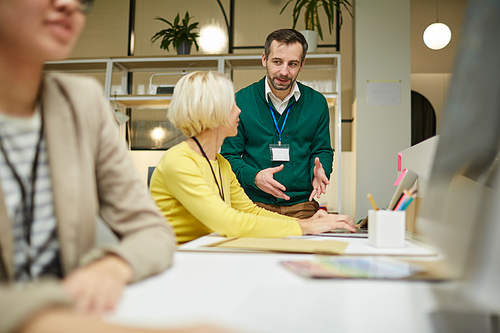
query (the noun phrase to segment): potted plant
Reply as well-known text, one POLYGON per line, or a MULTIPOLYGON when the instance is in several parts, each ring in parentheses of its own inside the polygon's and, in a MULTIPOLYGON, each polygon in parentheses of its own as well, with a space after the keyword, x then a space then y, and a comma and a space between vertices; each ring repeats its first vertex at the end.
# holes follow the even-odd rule
POLYGON ((295 29, 297 23, 301 12, 304 8, 305 31, 300 31, 307 39, 309 46, 309 51, 315 52, 316 50, 318 34, 322 41, 323 39, 323 32, 319 18, 318 9, 322 6, 327 17, 329 32, 331 33, 334 26, 334 21, 336 12, 339 11, 340 23, 340 27, 343 22, 341 7, 344 6, 352 17, 352 12, 350 11, 351 3, 347 0, 288 0, 282 9, 280 13, 281 14, 291 2, 295 2, 293 10, 293 24, 292 28, 295 29))
POLYGON ((197 51, 200 49, 196 40, 199 36, 199 34, 193 30, 198 28, 199 22, 191 23, 190 25, 189 21, 191 18, 187 10, 184 18, 181 23, 179 12, 172 23, 165 19, 160 17, 155 18, 171 26, 158 32, 151 38, 151 44, 161 38, 160 48, 168 50, 171 43, 175 51, 176 49, 178 54, 190 54, 191 45, 194 43, 197 51))

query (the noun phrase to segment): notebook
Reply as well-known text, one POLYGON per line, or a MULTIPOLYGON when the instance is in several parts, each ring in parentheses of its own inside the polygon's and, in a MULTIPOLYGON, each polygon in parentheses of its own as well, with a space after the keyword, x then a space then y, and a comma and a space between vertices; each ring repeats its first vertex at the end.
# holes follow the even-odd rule
POLYGON ((404 190, 407 190, 411 188, 414 184, 418 176, 419 175, 409 169, 405 169, 404 174, 397 187, 386 209, 389 210, 393 210, 399 201, 404 192, 404 190))
POLYGON ((291 271, 301 276, 309 278, 330 279, 328 278, 353 279, 407 279, 426 271, 423 267, 408 262, 404 262, 385 257, 379 257, 375 258, 369 257, 365 258, 353 257, 332 257, 318 257, 310 259, 282 261, 280 264, 291 271))

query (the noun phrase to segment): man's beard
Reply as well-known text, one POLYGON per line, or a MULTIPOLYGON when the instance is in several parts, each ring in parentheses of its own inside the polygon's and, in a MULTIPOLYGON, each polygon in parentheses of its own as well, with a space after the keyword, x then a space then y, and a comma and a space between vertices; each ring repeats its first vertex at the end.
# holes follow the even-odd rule
MULTIPOLYGON (((270 82, 274 89, 279 90, 287 90, 291 88, 289 87, 292 87, 296 80, 296 78, 293 78, 291 79, 289 84, 285 86, 281 85, 279 86, 275 83, 274 79, 276 78, 279 79, 283 79, 282 77, 272 77, 272 78, 270 81, 270 82)), ((287 78, 286 78, 285 79, 289 79, 287 78)))

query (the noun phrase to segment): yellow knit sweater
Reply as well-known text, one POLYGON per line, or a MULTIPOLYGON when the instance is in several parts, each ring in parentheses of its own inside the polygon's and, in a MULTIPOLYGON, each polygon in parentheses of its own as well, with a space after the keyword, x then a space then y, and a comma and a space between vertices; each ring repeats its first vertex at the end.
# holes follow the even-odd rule
POLYGON ((187 242, 215 231, 219 234, 228 237, 276 237, 297 236, 302 234, 300 226, 295 219, 265 210, 257 206, 248 198, 231 169, 229 162, 218 153, 216 161, 210 161, 220 186, 219 171, 220 166, 225 202, 221 199, 218 188, 206 159, 191 149, 185 141, 167 150, 152 175, 150 186, 151 193, 157 204, 175 230, 179 244, 187 242))

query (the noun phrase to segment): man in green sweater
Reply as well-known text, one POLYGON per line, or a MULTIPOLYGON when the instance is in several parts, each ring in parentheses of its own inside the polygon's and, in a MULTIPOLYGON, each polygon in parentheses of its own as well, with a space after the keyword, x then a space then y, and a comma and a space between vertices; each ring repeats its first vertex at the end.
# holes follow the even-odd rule
POLYGON ((329 111, 325 97, 318 92, 296 81, 299 73, 303 68, 308 45, 302 34, 292 29, 281 29, 273 32, 266 39, 262 63, 268 73, 265 77, 236 93, 236 102, 241 111, 237 137, 227 137, 222 147, 222 154, 231 164, 233 170, 248 196, 258 205, 272 211, 298 218, 307 218, 312 216, 320 206, 313 198, 325 193, 332 170, 333 154, 330 140, 329 125, 329 111))

